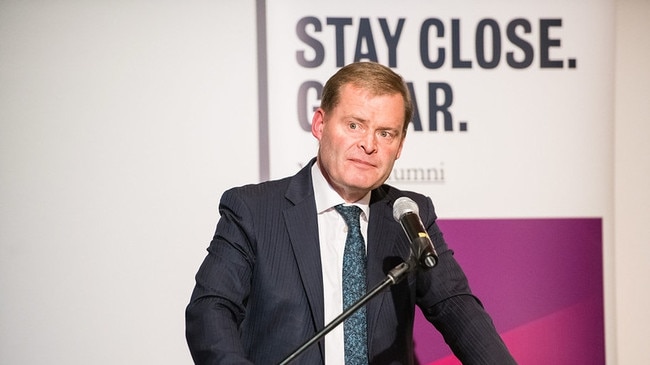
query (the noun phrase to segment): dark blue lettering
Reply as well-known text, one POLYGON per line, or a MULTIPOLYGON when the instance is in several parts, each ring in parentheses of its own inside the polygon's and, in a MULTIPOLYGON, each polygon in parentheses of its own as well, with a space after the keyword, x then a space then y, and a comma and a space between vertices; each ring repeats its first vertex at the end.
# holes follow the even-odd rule
POLYGON ((345 65, 344 48, 344 27, 352 24, 352 18, 326 18, 327 25, 334 25, 335 27, 336 58, 336 67, 342 67, 345 65))
POLYGON ((319 101, 321 97, 323 85, 317 81, 311 81, 309 80, 302 83, 299 88, 297 98, 297 115, 299 124, 303 130, 308 132, 311 131, 311 116, 316 107, 308 108, 308 99, 310 90, 314 90, 316 94, 316 100, 319 101))
POLYGON ((500 61, 501 53, 501 42, 500 29, 498 23, 493 19, 482 19, 477 26, 475 44, 476 42, 476 53, 477 61, 480 67, 486 69, 492 69, 497 67, 500 61), (485 54, 486 53, 485 40, 485 28, 491 28, 492 42, 492 47, 487 47, 492 49, 492 60, 488 61, 485 54))
POLYGON ((313 68, 321 66, 324 60, 325 51, 322 43, 308 34, 306 28, 311 25, 314 29, 315 32, 322 32, 322 23, 315 17, 304 17, 297 22, 296 29, 296 33, 299 39, 312 48, 315 56, 310 60, 306 58, 304 49, 296 52, 296 58, 299 65, 308 68, 313 68))
POLYGON ((452 68, 471 68, 473 63, 469 60, 462 60, 460 53, 461 49, 460 40, 460 19, 452 19, 452 68))
POLYGON ((414 131, 422 131, 423 129, 419 111, 418 105, 416 100, 414 87, 412 82, 408 82, 407 87, 410 93, 412 101, 413 107, 413 112, 412 121, 411 121, 413 125, 414 131))
POLYGON ((438 131, 438 113, 442 115, 444 122, 444 131, 453 131, 452 118, 449 108, 453 102, 453 94, 451 86, 446 83, 437 83, 431 82, 429 85, 429 124, 430 122, 429 131, 438 131), (440 101, 438 99, 438 89, 444 94, 444 100, 440 101))
POLYGON ((379 20, 384 37, 385 38, 389 53, 388 58, 388 67, 397 67, 397 45, 399 41, 405 20, 404 18, 400 18, 397 26, 395 32, 391 34, 386 18, 380 18, 379 20))
POLYGON ((444 26, 441 20, 434 18, 429 18, 424 21, 420 30, 420 56, 423 66, 429 69, 437 69, 443 66, 445 59, 445 49, 439 46, 436 60, 431 60, 429 49, 429 27, 434 26, 437 31, 436 35, 439 39, 444 36, 444 26))
POLYGON ((378 61, 374 39, 370 25, 370 21, 369 18, 361 18, 360 21, 355 51, 354 61, 358 62, 364 59, 375 62, 379 62, 378 61), (362 51, 364 40, 367 48, 367 52, 365 53, 362 51))
POLYGON ((549 57, 549 47, 559 47, 561 43, 560 39, 549 39, 549 28, 553 26, 562 26, 562 19, 540 19, 540 68, 563 68, 563 60, 551 60, 549 57))
POLYGON ((507 29, 507 36, 511 43, 519 48, 523 52, 524 56, 523 60, 519 61, 515 60, 514 52, 507 52, 506 59, 509 66, 516 69, 521 69, 529 67, 533 63, 534 53, 533 48, 531 44, 519 36, 515 30, 519 27, 523 27, 524 33, 529 34, 532 28, 530 23, 527 19, 519 18, 509 22, 507 29))

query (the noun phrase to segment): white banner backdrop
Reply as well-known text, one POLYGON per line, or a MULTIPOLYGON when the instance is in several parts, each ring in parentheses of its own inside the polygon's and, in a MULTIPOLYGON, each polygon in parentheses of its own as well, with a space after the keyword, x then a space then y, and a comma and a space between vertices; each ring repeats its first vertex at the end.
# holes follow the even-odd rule
MULTIPOLYGON (((429 194, 435 202, 443 230, 466 270, 474 291, 479 294, 512 353, 523 364, 574 364, 580 361, 591 364, 605 363, 603 291, 603 244, 609 224, 612 166, 614 26, 612 1, 535 2, 531 1, 466 2, 380 1, 371 3, 336 1, 318 4, 270 0, 258 2, 258 53, 260 64, 260 180, 290 176, 316 154, 317 144, 310 131, 311 115, 320 102, 321 87, 338 68, 355 61, 375 61, 391 67, 405 78, 415 99, 417 110, 401 157, 388 181, 397 187, 429 194), (547 333, 572 333, 576 336, 547 338, 547 333)), ((457 360, 442 351, 443 345, 417 316, 415 342, 428 344, 416 347, 418 362, 439 365, 457 364, 457 360)))
POLYGON ((405 78, 414 93, 418 111, 409 130, 404 152, 388 182, 397 186, 430 194, 445 217, 499 217, 604 216, 609 192, 613 98, 613 38, 612 2, 603 0, 562 2, 504 1, 492 2, 468 1, 462 2, 378 1, 369 6, 364 2, 336 1, 324 3, 266 1, 266 73, 268 110, 261 115, 262 131, 268 130, 268 142, 262 142, 262 180, 282 177, 293 173, 316 153, 316 142, 309 130, 313 109, 318 106, 320 89, 330 75, 343 65, 356 61, 376 61, 391 67, 405 78))

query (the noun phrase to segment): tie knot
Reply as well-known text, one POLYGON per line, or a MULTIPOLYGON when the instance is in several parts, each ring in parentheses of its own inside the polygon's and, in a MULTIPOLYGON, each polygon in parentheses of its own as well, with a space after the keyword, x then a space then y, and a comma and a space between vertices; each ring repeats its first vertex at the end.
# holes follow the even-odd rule
POLYGON ((337 211, 344 219, 346 223, 349 227, 358 227, 360 218, 361 208, 355 205, 341 205, 334 206, 337 211))

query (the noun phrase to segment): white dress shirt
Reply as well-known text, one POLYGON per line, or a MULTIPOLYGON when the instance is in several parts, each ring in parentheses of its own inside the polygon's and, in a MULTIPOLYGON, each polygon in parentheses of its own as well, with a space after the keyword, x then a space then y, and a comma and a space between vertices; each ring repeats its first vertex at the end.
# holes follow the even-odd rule
MULTIPOLYGON (((325 326, 343 312, 342 281, 343 257, 347 232, 347 226, 342 216, 333 207, 346 203, 328 183, 319 168, 318 163, 314 163, 312 167, 312 180, 318 218, 320 251, 323 274, 324 318, 325 326)), ((325 336, 325 365, 344 364, 344 325, 340 324, 325 336)), ((361 199, 353 204, 362 209, 360 224, 364 242, 367 242, 367 232, 369 213, 369 204, 371 193, 369 192, 361 199)))

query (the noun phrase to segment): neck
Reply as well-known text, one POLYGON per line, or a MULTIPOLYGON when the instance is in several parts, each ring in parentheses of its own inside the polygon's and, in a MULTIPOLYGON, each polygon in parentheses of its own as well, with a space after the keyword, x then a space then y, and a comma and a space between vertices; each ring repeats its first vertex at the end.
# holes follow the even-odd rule
POLYGON ((325 179, 332 189, 347 203, 354 203, 364 198, 369 192, 368 190, 346 188, 346 187, 335 184, 327 172, 320 163, 321 162, 317 159, 318 168, 325 179))

